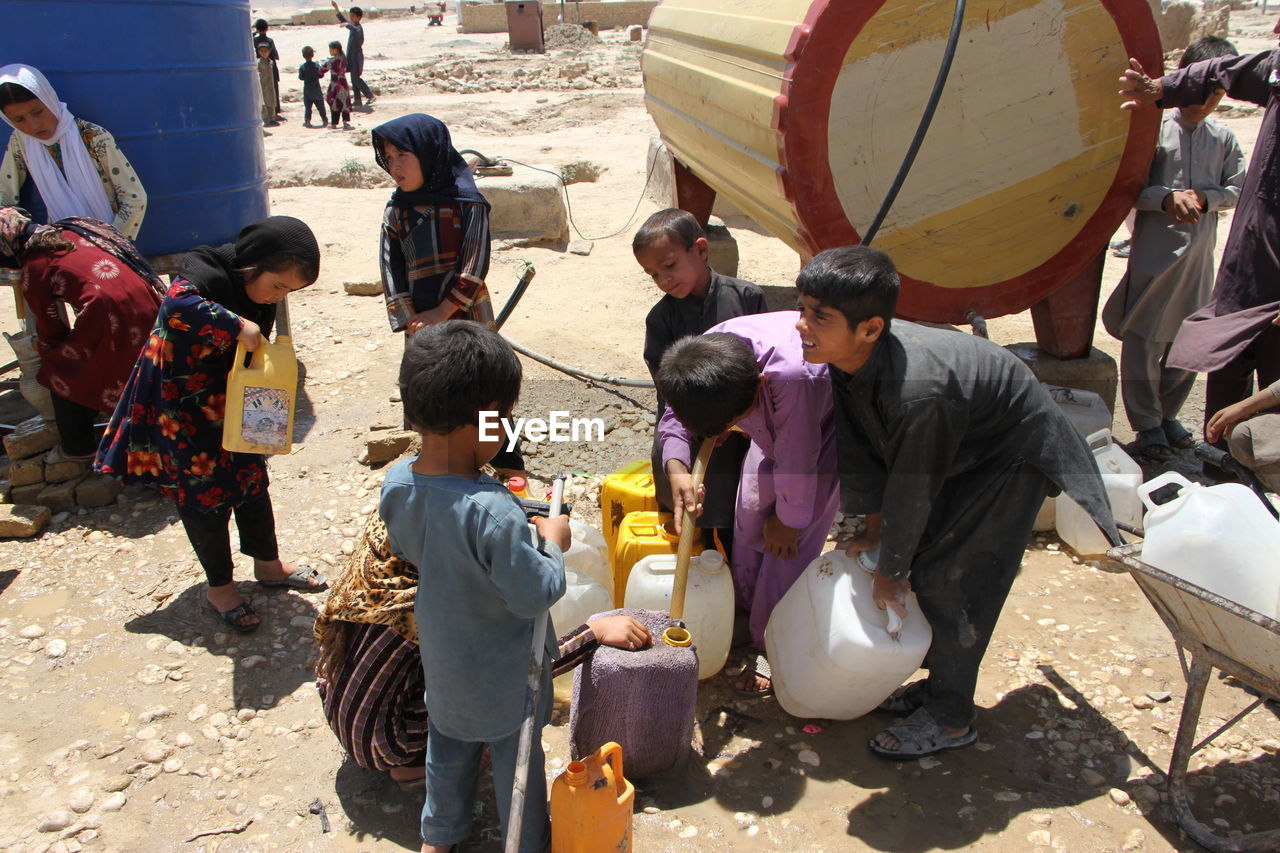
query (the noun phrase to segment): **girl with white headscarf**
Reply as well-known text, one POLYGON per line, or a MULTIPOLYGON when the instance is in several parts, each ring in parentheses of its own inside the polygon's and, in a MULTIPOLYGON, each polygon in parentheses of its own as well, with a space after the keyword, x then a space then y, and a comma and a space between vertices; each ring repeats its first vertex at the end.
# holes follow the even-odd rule
POLYGON ((109 223, 132 241, 137 237, 146 208, 147 196, 137 175, 109 132, 101 127, 74 117, 39 70, 26 65, 13 64, 0 68, 0 116, 14 130, 0 165, 0 205, 17 205, 22 187, 29 176, 47 210, 50 222, 74 216, 91 218, 109 223))

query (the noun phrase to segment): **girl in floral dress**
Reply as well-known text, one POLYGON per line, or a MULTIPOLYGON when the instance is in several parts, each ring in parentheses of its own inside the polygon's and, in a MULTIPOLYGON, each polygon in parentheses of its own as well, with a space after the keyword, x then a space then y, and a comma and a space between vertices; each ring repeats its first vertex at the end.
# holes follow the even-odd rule
POLYGON ((350 119, 351 105, 351 91, 346 77, 347 59, 339 42, 333 40, 329 45, 331 57, 320 66, 321 77, 327 72, 329 76, 329 82, 326 94, 326 101, 330 108, 332 121, 331 128, 337 128, 340 113, 344 129, 351 129, 350 119))
POLYGON ((243 634, 257 629, 259 618, 234 585, 229 526, 234 511, 242 552, 254 558, 255 577, 262 585, 313 590, 323 588, 326 579, 309 566, 293 570, 279 560, 265 458, 259 454, 232 453, 221 448, 227 381, 239 340, 249 350, 257 349, 272 329, 276 304, 290 292, 308 287, 318 278, 319 250, 314 236, 305 223, 291 217, 274 216, 245 227, 234 244, 199 248, 188 254, 160 307, 159 315, 111 419, 98 452, 96 469, 129 482, 152 484, 173 501, 209 582, 207 603, 225 623, 243 634))

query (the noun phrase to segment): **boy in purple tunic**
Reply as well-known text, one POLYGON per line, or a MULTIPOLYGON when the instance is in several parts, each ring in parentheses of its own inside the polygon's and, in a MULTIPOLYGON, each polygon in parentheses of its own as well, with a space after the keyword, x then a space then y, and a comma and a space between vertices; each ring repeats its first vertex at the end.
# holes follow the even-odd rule
MULTIPOLYGON (((821 552, 838 507, 834 422, 830 384, 826 365, 806 363, 797 326, 798 312, 788 311, 740 317, 724 321, 701 336, 682 338, 664 354, 656 378, 657 390, 667 404, 659 423, 663 462, 671 482, 678 526, 687 506, 695 517, 702 511, 700 497, 695 497, 689 471, 694 446, 704 437, 725 435, 733 426, 751 438, 738 489, 731 563, 737 606, 748 612, 751 635, 757 649, 764 649, 764 632, 773 608, 807 566, 821 552)), ((758 654, 753 671, 744 672, 734 688, 747 695, 764 695, 770 690, 767 662, 758 654)))

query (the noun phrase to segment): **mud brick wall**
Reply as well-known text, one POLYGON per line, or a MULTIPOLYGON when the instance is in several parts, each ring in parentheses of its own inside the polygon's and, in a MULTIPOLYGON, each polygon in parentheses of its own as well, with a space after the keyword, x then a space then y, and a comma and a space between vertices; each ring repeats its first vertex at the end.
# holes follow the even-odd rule
POLYGON ((34 535, 39 529, 20 532, 21 527, 9 529, 7 523, 15 512, 22 517, 41 517, 47 522, 48 513, 29 513, 34 507, 43 507, 52 513, 68 511, 81 507, 105 506, 114 502, 121 489, 119 481, 113 477, 93 473, 89 462, 68 461, 51 464, 45 463, 45 454, 59 443, 56 425, 38 416, 20 424, 14 432, 4 438, 5 457, 0 458, 0 504, 6 505, 0 515, 0 536, 34 535))
MULTIPOLYGON (((595 21, 601 29, 620 29, 633 25, 646 25, 652 11, 657 5, 656 0, 638 0, 634 2, 595 2, 588 0, 584 2, 565 2, 565 18, 568 23, 595 21)), ((459 31, 466 33, 495 33, 507 31, 507 15, 504 3, 475 3, 467 2, 461 12, 459 31)), ((543 12, 544 28, 554 26, 560 7, 558 3, 544 3, 543 12)))

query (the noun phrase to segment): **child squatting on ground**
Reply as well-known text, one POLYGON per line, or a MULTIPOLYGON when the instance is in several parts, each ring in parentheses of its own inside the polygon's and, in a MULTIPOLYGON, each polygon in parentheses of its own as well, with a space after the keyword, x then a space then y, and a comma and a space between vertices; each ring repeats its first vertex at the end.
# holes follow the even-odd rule
MULTIPOLYGON (((709 247, 704 231, 692 214, 672 207, 652 214, 634 235, 632 249, 637 262, 664 295, 646 315, 643 357, 650 373, 655 380, 663 354, 676 341, 687 336, 700 335, 712 327, 731 318, 768 311, 764 296, 757 284, 719 274, 708 265, 709 247)), ((750 442, 740 433, 732 433, 715 449, 704 478, 708 496, 697 526, 718 537, 727 554, 731 553, 734 510, 742 461, 750 442)), ((665 512, 672 509, 670 484, 662 464, 660 437, 655 429, 651 458, 658 503, 665 512)), ((617 528, 622 516, 602 521, 617 528)), ((660 418, 664 404, 659 396, 656 415, 660 418)))
MULTIPOLYGON (((1194 445, 1196 439, 1177 417, 1193 386, 1196 373, 1166 364, 1171 346, 1183 321, 1210 300, 1216 265, 1214 258, 1219 211, 1235 207, 1245 180, 1244 155, 1232 131, 1209 117, 1226 92, 1219 88, 1203 105, 1185 106, 1165 112, 1147 184, 1136 201, 1137 216, 1126 273, 1107 301, 1100 317, 1108 333, 1121 341, 1121 392, 1129 422, 1137 436, 1140 453, 1155 461, 1170 459, 1174 448, 1185 449, 1194 445)), ((1212 57, 1237 55, 1232 43, 1210 35, 1191 44, 1180 59, 1179 69, 1212 57)))
POLYGON ((898 689, 878 710, 907 717, 871 739, 871 750, 890 758, 916 757, 972 744, 977 738, 973 697, 980 663, 1020 564, 1037 513, 1046 494, 1064 491, 1086 510, 1113 543, 1119 543, 1102 480, 1088 445, 1026 366, 1004 348, 976 336, 893 320, 900 279, 888 255, 870 248, 856 246, 822 251, 796 279, 802 308, 797 326, 807 362, 829 365, 834 399, 842 509, 868 518, 865 533, 845 544, 848 554, 881 548, 872 592, 877 604, 906 615, 903 600, 913 590, 934 635, 925 663, 929 678, 898 689))
POLYGON ((545 850, 549 842, 549 822, 540 729, 549 721, 552 703, 551 663, 557 656, 557 640, 549 620, 542 640, 547 651, 530 758, 522 828, 507 826, 534 622, 565 592, 563 553, 571 541, 567 516, 535 520, 539 542, 532 544, 525 513, 514 496, 497 481, 479 471, 498 451, 503 439, 481 440, 478 423, 482 410, 508 416, 518 399, 522 368, 510 346, 494 331, 470 321, 450 321, 419 330, 403 357, 399 384, 407 419, 423 438, 420 456, 394 465, 384 481, 380 506, 392 552, 419 567, 419 588, 414 613, 419 632, 428 716, 426 797, 421 820, 422 850, 443 853, 470 835, 477 780, 484 746, 489 748, 502 833, 520 832, 519 850, 529 853, 545 850))
MULTIPOLYGON (((721 435, 735 425, 752 440, 742 465, 737 497, 731 565, 737 608, 747 612, 751 637, 758 651, 765 649, 764 634, 772 610, 810 562, 820 554, 838 507, 835 440, 830 382, 826 365, 807 363, 796 327, 797 313, 788 311, 734 318, 716 326, 703 336, 684 338, 666 351, 655 382, 667 406, 659 424, 664 464, 671 481, 675 503, 677 530, 686 506, 696 515, 702 510, 694 496, 689 468, 693 451, 702 438, 721 435)), ((767 662, 761 653, 734 686, 744 695, 763 695, 771 689, 767 662)))

